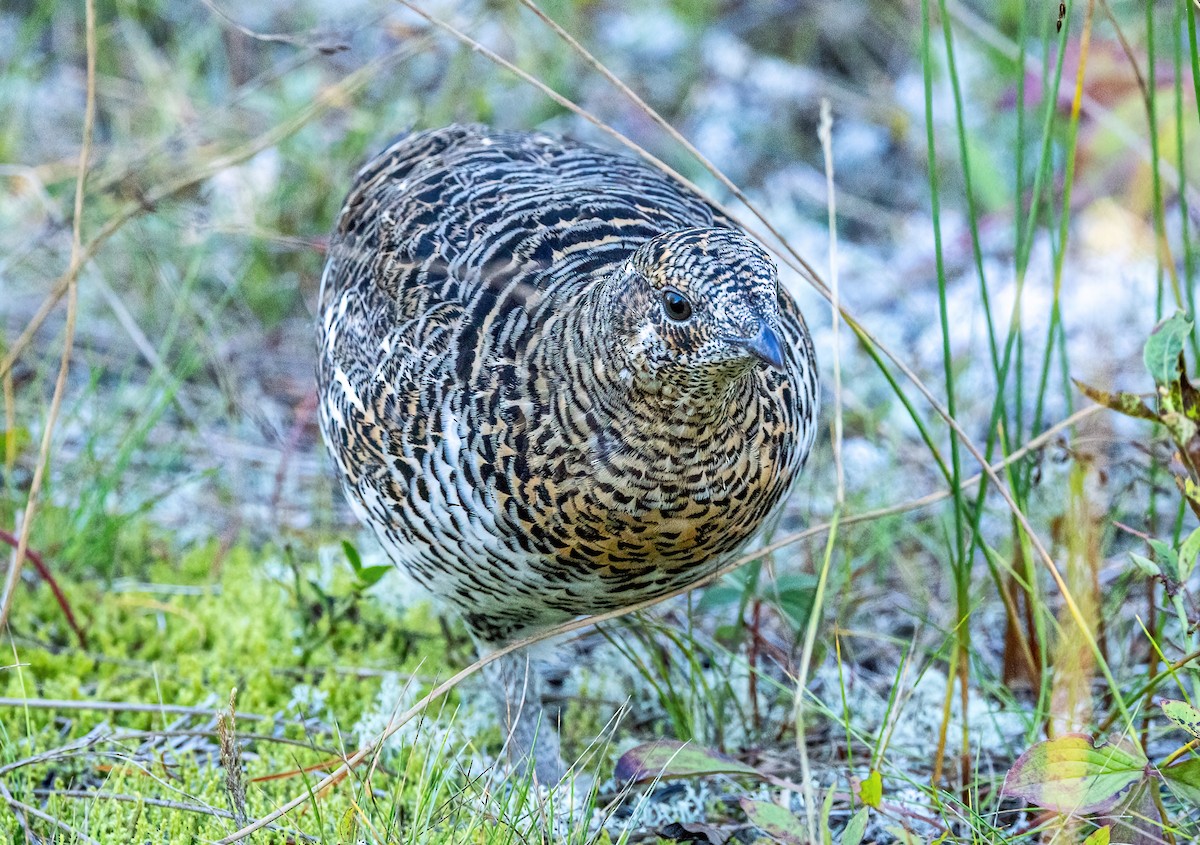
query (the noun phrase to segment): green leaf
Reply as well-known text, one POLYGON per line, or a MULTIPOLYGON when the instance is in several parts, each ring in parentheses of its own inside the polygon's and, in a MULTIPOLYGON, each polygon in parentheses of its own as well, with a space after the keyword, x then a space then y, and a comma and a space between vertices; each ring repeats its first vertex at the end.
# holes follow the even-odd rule
POLYGON ((694 744, 687 744, 672 740, 662 740, 640 745, 622 755, 616 765, 615 777, 622 782, 641 782, 659 778, 663 779, 693 777, 721 774, 737 774, 761 777, 761 773, 752 767, 719 753, 694 744))
POLYGON ((378 566, 366 567, 358 571, 358 577, 361 583, 368 587, 373 586, 392 570, 391 565, 380 565, 378 566))
POLYGON ((355 547, 348 541, 342 540, 342 546, 345 555, 353 570, 356 574, 361 572, 363 567, 361 556, 355 547))
POLYGON ((866 807, 862 807, 851 817, 844 830, 841 839, 841 845, 859 845, 864 837, 869 816, 869 809, 866 807))
POLYGON ((1156 326, 1145 344, 1143 358, 1147 370, 1158 385, 1170 385, 1178 381, 1180 370, 1180 357, 1183 353, 1186 340, 1192 329, 1192 321, 1182 312, 1177 312, 1173 316, 1164 320, 1156 326))
POLYGON ((1134 553, 1130 553, 1130 557, 1132 561, 1141 572, 1149 577, 1154 578, 1161 577, 1161 571, 1158 565, 1153 561, 1141 555, 1134 553))
POLYGON ((358 832, 358 821, 356 816, 355 807, 348 808, 339 821, 337 826, 338 832, 338 840, 341 842, 349 842, 354 841, 358 832))
POLYGON ((1189 802, 1196 808, 1200 808, 1200 758, 1193 758, 1160 770, 1159 771, 1166 781, 1168 786, 1181 800, 1189 802))
POLYGON ((698 610, 709 610, 739 604, 745 589, 724 583, 720 583, 709 587, 704 590, 696 606, 698 610))
POLYGON ((1084 841, 1082 845, 1110 845, 1111 829, 1109 825, 1105 825, 1092 832, 1084 841))
POLYGON ((789 581, 778 579, 775 601, 779 610, 783 612, 794 625, 798 627, 804 624, 811 614, 815 593, 815 581, 809 579, 789 581))
POLYGON ((822 804, 821 819, 821 832, 823 845, 832 845, 832 834, 829 822, 831 815, 835 794, 832 784, 826 793, 822 804))
POLYGON ((1180 447, 1184 447, 1195 438, 1199 429, 1196 423, 1178 411, 1168 411, 1160 415, 1159 419, 1173 439, 1180 447))
POLYGON ((1078 389, 1094 402, 1122 414, 1132 417, 1154 421, 1158 421, 1158 416, 1135 394, 1127 392, 1111 393, 1097 389, 1077 380, 1073 380, 1078 389))
POLYGON ((1177 700, 1161 699, 1159 704, 1167 717, 1178 726, 1189 733, 1194 737, 1200 738, 1200 711, 1186 702, 1177 700))
POLYGON ((1178 554, 1178 577, 1181 582, 1186 582, 1194 570, 1200 551, 1200 528, 1195 528, 1181 544, 1178 554))
POLYGON ((1151 538, 1149 543, 1155 554, 1158 558, 1161 565, 1169 564, 1171 569, 1175 569, 1175 564, 1177 560, 1177 554, 1174 548, 1164 541, 1151 538))
POLYGON ((1155 554, 1155 558, 1161 574, 1169 581, 1174 581, 1179 570, 1179 561, 1177 552, 1172 546, 1163 541, 1150 538, 1149 542, 1155 554))
POLYGON ((863 803, 870 807, 877 809, 881 808, 883 790, 881 773, 877 770, 872 770, 868 776, 861 784, 859 796, 863 803))
POLYGON ((1086 814, 1111 809, 1130 788, 1143 781, 1148 761, 1138 748, 1112 744, 1097 747, 1089 736, 1081 734, 1069 734, 1036 744, 1019 757, 1006 777, 1003 794, 1021 798, 1052 811, 1068 814, 1086 814))
POLYGON ((773 839, 785 845, 806 845, 808 840, 807 833, 799 819, 788 810, 773 803, 742 798, 739 802, 749 821, 773 839))

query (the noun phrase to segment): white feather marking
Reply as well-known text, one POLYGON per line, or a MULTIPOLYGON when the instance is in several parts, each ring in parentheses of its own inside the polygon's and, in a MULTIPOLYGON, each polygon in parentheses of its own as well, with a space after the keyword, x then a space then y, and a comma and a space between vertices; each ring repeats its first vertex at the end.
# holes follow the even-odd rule
POLYGON ((338 366, 335 371, 334 376, 335 381, 340 385, 345 395, 349 401, 356 409, 365 414, 366 410, 357 393, 342 368, 338 366))

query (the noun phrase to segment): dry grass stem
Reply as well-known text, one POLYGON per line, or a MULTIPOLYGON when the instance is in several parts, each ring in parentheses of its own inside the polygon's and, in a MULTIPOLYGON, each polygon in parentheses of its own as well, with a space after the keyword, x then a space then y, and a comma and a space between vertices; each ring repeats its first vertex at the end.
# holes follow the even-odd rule
POLYGON ((827 188, 828 235, 829 241, 829 264, 832 320, 834 395, 834 413, 832 447, 836 478, 836 502, 839 508, 845 503, 845 480, 842 456, 843 426, 842 391, 840 345, 840 291, 838 267, 836 212, 836 199, 832 142, 832 117, 830 100, 822 98, 820 108, 819 136, 823 150, 827 188))

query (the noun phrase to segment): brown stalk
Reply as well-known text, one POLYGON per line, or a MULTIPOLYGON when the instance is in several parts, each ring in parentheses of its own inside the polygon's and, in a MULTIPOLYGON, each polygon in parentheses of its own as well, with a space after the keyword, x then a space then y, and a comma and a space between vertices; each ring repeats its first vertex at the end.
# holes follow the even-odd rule
MULTIPOLYGON (((81 647, 85 650, 88 646, 86 634, 77 621, 70 604, 50 569, 39 552, 26 548, 26 556, 37 570, 40 576, 50 588, 69 625, 75 634, 81 647)), ((0 540, 13 548, 17 548, 19 541, 15 536, 8 532, 0 529, 0 540)))

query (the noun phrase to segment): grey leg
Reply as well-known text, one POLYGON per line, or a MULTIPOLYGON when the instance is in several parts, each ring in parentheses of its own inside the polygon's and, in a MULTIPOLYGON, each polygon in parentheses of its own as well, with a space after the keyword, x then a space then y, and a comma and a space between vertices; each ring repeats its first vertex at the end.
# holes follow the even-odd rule
POLYGON ((561 757, 557 721, 552 719, 543 705, 543 679, 538 667, 524 652, 503 656, 484 669, 485 675, 501 707, 501 723, 505 732, 508 757, 516 770, 526 772, 532 763, 534 776, 541 785, 552 787, 558 784, 567 772, 567 767, 561 757))

